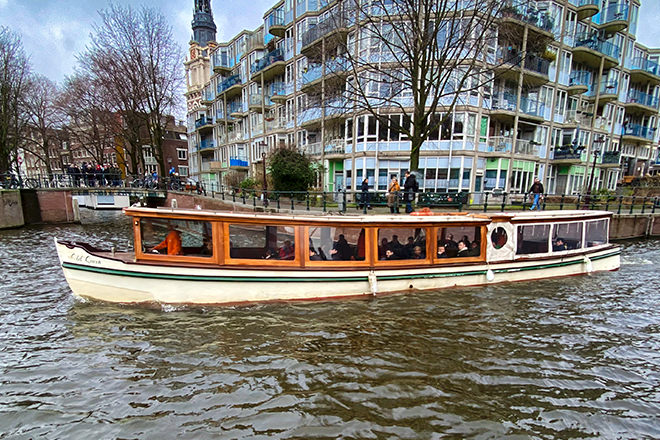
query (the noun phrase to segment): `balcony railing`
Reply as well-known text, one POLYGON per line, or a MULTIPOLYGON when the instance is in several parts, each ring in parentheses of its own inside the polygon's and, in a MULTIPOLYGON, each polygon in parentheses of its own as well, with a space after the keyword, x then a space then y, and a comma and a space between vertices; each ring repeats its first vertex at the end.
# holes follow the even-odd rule
POLYGON ((326 35, 334 31, 342 28, 348 26, 348 20, 341 14, 334 14, 307 30, 302 36, 302 45, 306 46, 326 35))
POLYGON ((202 139, 199 145, 198 146, 198 150, 200 150, 211 149, 215 147, 215 144, 213 140, 202 139))
POLYGON ((599 40, 595 33, 587 32, 576 35, 574 47, 585 47, 596 51, 602 54, 618 60, 620 56, 620 48, 610 42, 599 40))
POLYGON ((502 7, 501 12, 502 17, 507 18, 513 18, 527 23, 545 31, 551 31, 554 26, 554 21, 548 12, 537 10, 534 6, 529 5, 526 0, 515 0, 507 2, 507 5, 502 7))
POLYGON ((570 80, 569 85, 572 86, 583 86, 590 87, 592 84, 592 72, 583 70, 577 70, 571 72, 570 80))
POLYGON ((577 7, 580 7, 590 5, 598 5, 600 4, 600 0, 569 0, 569 3, 577 7))
POLYGON ((252 74, 256 73, 275 63, 279 61, 284 61, 284 56, 282 50, 278 48, 268 53, 263 57, 253 63, 250 70, 252 74))
POLYGON ((625 124, 624 135, 628 136, 632 136, 646 139, 653 141, 655 133, 655 128, 651 128, 640 124, 630 124, 630 123, 626 125, 625 124))
POLYGON ((599 25, 603 25, 611 22, 618 21, 628 21, 628 11, 629 13, 628 5, 621 3, 616 4, 611 4, 600 11, 600 13, 593 17, 592 21, 599 25))
POLYGON ((640 90, 630 89, 627 98, 626 103, 637 103, 649 107, 656 109, 658 108, 658 98, 650 94, 639 91, 640 90))
POLYGON ((532 140, 518 139, 515 145, 515 151, 514 149, 515 154, 526 155, 538 156, 539 150, 539 144, 532 140))
POLYGON ((549 71, 550 61, 533 54, 527 54, 525 58, 524 64, 524 68, 541 74, 547 76, 549 71))
POLYGON ((214 69, 216 67, 228 69, 231 69, 232 66, 227 52, 215 51, 212 57, 213 65, 214 69))
POLYGON ((556 147, 552 158, 555 160, 582 160, 582 155, 583 147, 574 147, 571 145, 560 146, 556 147))
POLYGON ((642 70, 656 76, 660 76, 660 68, 658 64, 652 61, 639 57, 634 59, 633 58, 630 68, 632 70, 642 70))
POLYGON ((514 112, 516 111, 517 101, 517 95, 513 93, 508 92, 504 92, 493 96, 492 110, 504 110, 514 112))
POLYGON ((284 18, 284 14, 282 9, 273 10, 265 20, 266 28, 269 29, 274 26, 285 26, 284 18))
POLYGON ((293 94, 294 90, 293 83, 285 83, 279 82, 271 85, 270 90, 271 98, 276 96, 280 96, 284 97, 293 94))
POLYGON ((543 107, 542 102, 536 99, 530 98, 522 95, 520 105, 520 111, 528 115, 532 116, 543 117, 543 107))
POLYGON ((241 84, 241 80, 240 75, 236 74, 227 78, 221 82, 218 86, 218 94, 222 93, 229 88, 237 84, 241 84))
MULTIPOLYGON (((605 79, 605 80, 600 81, 599 93, 602 95, 606 94, 607 95, 618 95, 618 82, 613 80, 609 80, 605 79)), ((596 94, 596 89, 594 84, 589 86, 587 93, 586 91, 586 96, 591 97, 595 97, 597 93, 596 94)))
POLYGON ((201 117, 195 121, 195 128, 198 129, 203 126, 208 125, 212 125, 213 123, 213 119, 211 118, 201 117))
POLYGON ((232 156, 229 163, 230 167, 248 167, 249 165, 248 161, 246 156, 232 156))
POLYGON ((607 151, 602 153, 601 159, 601 163, 604 164, 619 164, 620 158, 620 152, 618 151, 607 151))
POLYGON ((509 136, 498 136, 489 138, 487 152, 506 153, 510 153, 512 149, 513 142, 513 138, 509 136))

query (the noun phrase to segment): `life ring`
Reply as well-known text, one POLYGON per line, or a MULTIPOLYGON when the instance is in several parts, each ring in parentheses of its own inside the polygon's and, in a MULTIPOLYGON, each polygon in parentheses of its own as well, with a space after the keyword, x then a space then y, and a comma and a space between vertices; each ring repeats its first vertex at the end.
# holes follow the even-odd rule
POLYGON ((427 207, 425 207, 420 210, 416 211, 410 213, 410 215, 415 216, 429 216, 436 215, 427 207))

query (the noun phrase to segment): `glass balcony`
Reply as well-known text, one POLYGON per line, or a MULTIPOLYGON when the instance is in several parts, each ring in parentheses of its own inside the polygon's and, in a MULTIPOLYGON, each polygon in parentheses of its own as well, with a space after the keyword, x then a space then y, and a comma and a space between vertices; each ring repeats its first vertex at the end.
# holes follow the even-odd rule
POLYGON ((513 142, 513 138, 510 136, 497 136, 489 138, 488 143, 487 152, 500 153, 510 153, 512 149, 513 142))
MULTIPOLYGON (((601 96, 604 95, 614 96, 618 95, 618 82, 613 80, 609 80, 605 79, 600 82, 598 91, 601 96)), ((595 97, 597 93, 596 86, 593 84, 591 84, 586 94, 587 97, 595 97)))
POLYGON ((609 32, 617 32, 626 28, 628 19, 629 11, 628 5, 623 3, 616 4, 610 4, 607 6, 592 18, 592 22, 598 24, 603 29, 609 32))
POLYGON ((632 60, 629 68, 631 72, 631 80, 635 82, 639 81, 643 81, 646 79, 650 79, 655 84, 660 83, 660 68, 658 64, 652 61, 639 57, 632 60))
POLYGON ((589 32, 585 32, 577 35, 576 34, 574 48, 584 47, 596 51, 611 58, 617 59, 618 60, 620 56, 620 48, 610 42, 599 40, 596 34, 589 32))
POLYGON ((238 84, 241 84, 241 80, 240 75, 236 74, 227 78, 221 82, 218 86, 218 94, 220 94, 231 87, 238 84))
POLYGON ((549 71, 550 61, 548 60, 532 54, 527 54, 525 58, 524 65, 525 69, 533 71, 542 75, 547 76, 549 71))
POLYGON ((217 51, 213 53, 212 59, 213 67, 214 71, 218 72, 231 70, 233 66, 231 64, 229 57, 227 53, 223 51, 217 51))
POLYGON ((230 159, 229 166, 232 167, 248 167, 249 165, 248 161, 246 156, 231 156, 230 159))
POLYGON ((618 151, 607 151, 602 153, 601 158, 601 163, 604 164, 619 164, 620 156, 620 152, 618 151))
POLYGON ((578 161, 578 162, 582 160, 582 154, 585 147, 579 146, 567 145, 563 145, 555 148, 552 159, 557 160, 578 161))
POLYGON ((273 83, 270 88, 271 99, 276 102, 278 101, 282 101, 286 100, 286 97, 294 93, 293 87, 293 83, 287 83, 279 82, 277 83, 273 83))
POLYGON ((530 116, 539 117, 543 117, 543 108, 541 101, 533 98, 526 97, 522 95, 520 105, 520 111, 530 116))
POLYGON ((583 86, 589 88, 592 84, 592 72, 583 70, 576 70, 571 72, 569 84, 570 87, 574 87, 583 86))
POLYGON ((658 98, 650 94, 639 91, 640 90, 630 89, 627 98, 626 103, 633 104, 637 104, 656 109, 658 108, 658 98))
POLYGON ((302 46, 305 47, 325 36, 337 30, 344 28, 348 25, 348 20, 341 14, 333 14, 324 20, 318 23, 314 26, 308 29, 302 36, 302 46))
POLYGON ((195 128, 198 129, 205 126, 212 125, 213 125, 213 119, 211 118, 206 118, 205 116, 200 118, 195 121, 195 128))
POLYGON ((569 3, 577 7, 577 16, 578 20, 582 20, 591 17, 599 11, 601 0, 569 0, 569 3))
POLYGON ((215 144, 213 140, 206 139, 202 139, 199 145, 198 144, 198 149, 199 151, 209 149, 213 149, 215 146, 215 144))
POLYGON ((265 25, 266 31, 275 36, 283 37, 285 33, 285 27, 284 14, 282 9, 278 9, 271 12, 265 21, 265 25))
POLYGON ((641 138, 651 141, 654 139, 655 132, 655 128, 651 128, 640 124, 631 124, 629 123, 623 127, 625 127, 623 135, 626 136, 630 136, 634 137, 641 138))
POLYGON ((279 61, 284 61, 284 56, 282 50, 278 48, 268 53, 263 57, 253 63, 250 70, 251 74, 257 73, 265 69, 269 66, 279 61))
POLYGON ((539 144, 532 140, 520 139, 516 141, 514 153, 518 155, 527 155, 538 156, 539 152, 539 144))
POLYGON ((524 22, 544 31, 551 32, 554 26, 554 21, 550 14, 545 11, 540 11, 532 4, 525 0, 514 0, 512 1, 508 1, 506 5, 501 8, 501 16, 504 18, 510 18, 524 22))

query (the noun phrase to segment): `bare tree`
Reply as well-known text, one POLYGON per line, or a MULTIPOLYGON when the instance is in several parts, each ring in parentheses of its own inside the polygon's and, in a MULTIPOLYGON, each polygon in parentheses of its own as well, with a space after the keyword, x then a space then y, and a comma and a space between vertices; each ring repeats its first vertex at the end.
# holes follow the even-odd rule
POLYGON ((14 169, 18 171, 17 155, 21 140, 19 134, 23 132, 27 121, 22 105, 27 86, 30 70, 29 61, 23 50, 19 37, 7 28, 0 26, 0 173, 5 173, 11 170, 13 165, 14 169))
POLYGON ((105 152, 115 148, 115 138, 122 136, 122 129, 118 114, 112 111, 106 100, 102 90, 89 76, 78 73, 66 79, 58 104, 60 110, 66 119, 66 129, 71 143, 79 145, 92 156, 97 163, 103 163, 105 152))
POLYGON ((309 40, 323 41, 315 50, 305 50, 311 63, 322 65, 330 87, 322 87, 322 96, 309 98, 325 107, 325 114, 344 111, 371 114, 384 126, 405 136, 411 142, 410 165, 411 170, 418 170, 420 149, 430 135, 451 126, 453 109, 459 105, 481 105, 478 100, 483 97, 483 86, 492 85, 495 78, 502 73, 502 66, 513 67, 521 63, 526 48, 521 47, 519 52, 497 56, 498 39, 506 39, 508 30, 500 25, 499 18, 506 2, 501 0, 344 0, 336 5, 325 20, 311 30, 309 40), (335 81, 339 86, 333 90, 332 79, 348 74, 347 82, 335 81))
POLYGON ((28 127, 22 132, 23 148, 44 163, 48 179, 52 178, 51 148, 57 147, 57 154, 59 159, 59 150, 61 146, 61 130, 63 119, 58 107, 56 104, 59 98, 59 90, 57 84, 44 76, 35 74, 30 77, 29 85, 24 101, 26 115, 29 119, 28 127))
POLYGON ((174 113, 181 98, 181 88, 183 84, 183 74, 182 67, 183 53, 173 37, 171 27, 162 14, 153 9, 144 7, 138 10, 112 5, 108 9, 100 11, 101 23, 95 26, 91 44, 79 59, 85 71, 103 91, 114 110, 121 115, 124 129, 124 141, 129 150, 130 159, 135 173, 142 160, 142 129, 146 128, 149 141, 162 174, 165 169, 162 147, 167 115, 174 113))

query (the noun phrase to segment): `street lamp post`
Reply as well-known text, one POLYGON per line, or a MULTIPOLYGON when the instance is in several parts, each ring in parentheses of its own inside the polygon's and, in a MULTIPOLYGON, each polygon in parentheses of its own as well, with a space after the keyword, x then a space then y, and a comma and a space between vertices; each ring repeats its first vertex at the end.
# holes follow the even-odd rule
POLYGON ((589 209, 589 205, 591 201, 591 197, 595 173, 595 169, 598 156, 601 154, 601 145, 606 141, 602 136, 597 139, 594 139, 592 143, 592 149, 593 159, 589 181, 585 198, 585 208, 589 209))
POLYGON ((262 159, 263 175, 262 189, 263 205, 268 207, 267 188, 266 167, 266 153, 262 151, 261 155, 262 159))

